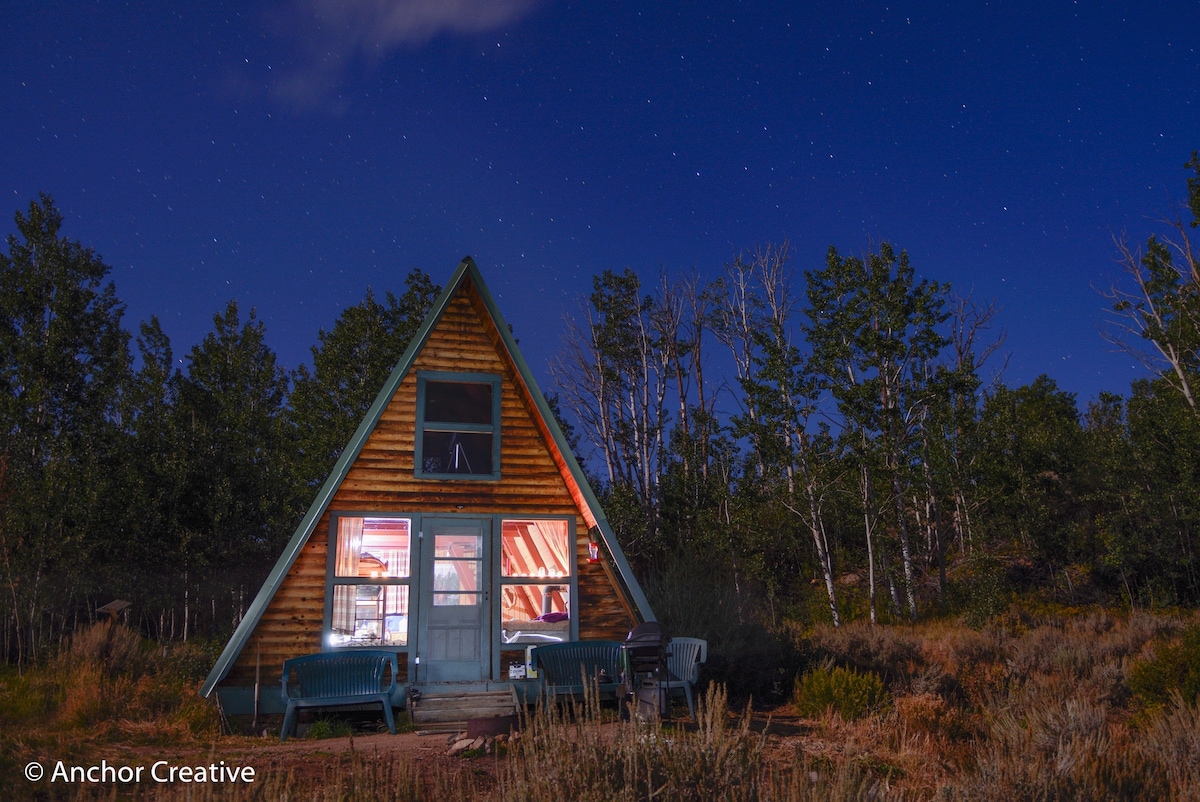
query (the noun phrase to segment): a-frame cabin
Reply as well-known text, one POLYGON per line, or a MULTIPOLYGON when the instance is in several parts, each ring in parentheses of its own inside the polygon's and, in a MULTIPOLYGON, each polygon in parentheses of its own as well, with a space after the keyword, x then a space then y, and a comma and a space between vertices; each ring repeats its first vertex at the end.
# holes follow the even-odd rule
POLYGON ((259 712, 281 711, 277 688, 284 659, 315 652, 366 647, 398 652, 402 687, 508 682, 510 665, 525 665, 527 646, 559 641, 624 638, 631 626, 655 618, 578 464, 472 259, 462 261, 346 448, 200 690, 204 698, 216 691, 227 714, 252 713, 256 679, 261 688, 259 712))

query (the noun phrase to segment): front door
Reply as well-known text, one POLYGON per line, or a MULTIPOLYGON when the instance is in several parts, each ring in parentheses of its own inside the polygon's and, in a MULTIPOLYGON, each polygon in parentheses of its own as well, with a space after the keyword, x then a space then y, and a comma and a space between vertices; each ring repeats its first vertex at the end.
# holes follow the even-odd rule
POLYGON ((419 651, 418 682, 477 680, 489 678, 491 666, 490 583, 491 519, 454 518, 425 518, 422 526, 423 532, 421 599, 423 621, 419 651))

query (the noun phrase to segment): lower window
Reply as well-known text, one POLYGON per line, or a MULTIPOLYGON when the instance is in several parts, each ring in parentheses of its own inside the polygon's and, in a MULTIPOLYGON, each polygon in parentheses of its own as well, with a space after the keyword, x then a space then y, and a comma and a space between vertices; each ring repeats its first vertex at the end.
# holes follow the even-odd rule
POLYGON ((570 640, 570 586, 566 584, 505 584, 501 592, 501 612, 503 643, 548 643, 570 640))
POLYGON ((336 647, 408 646, 409 633, 409 587, 405 585, 336 585, 333 589, 332 629, 329 646, 336 647))

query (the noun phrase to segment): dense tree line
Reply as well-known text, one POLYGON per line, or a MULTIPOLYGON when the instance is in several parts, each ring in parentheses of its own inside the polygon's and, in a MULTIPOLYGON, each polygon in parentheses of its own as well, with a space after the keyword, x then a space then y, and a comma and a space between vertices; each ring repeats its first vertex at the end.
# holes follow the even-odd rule
POLYGON ((239 620, 311 499, 430 308, 440 289, 419 269, 408 274, 403 295, 377 299, 369 289, 363 301, 345 310, 312 350, 313 365, 289 373, 278 365, 261 320, 232 301, 213 318, 213 330, 184 356, 185 370, 178 369, 172 346, 156 318, 141 323, 136 340, 122 328, 124 309, 107 277, 110 270, 94 253, 61 235, 62 217, 45 195, 16 216, 17 233, 8 238, 8 255, 0 255, 0 567, 3 578, 3 655, 12 662, 30 659, 95 614, 96 607, 117 598, 132 601, 136 624, 157 638, 227 633, 239 620))
MULTIPOLYGON (((1200 603, 1200 269, 1188 235, 1200 221, 1200 159, 1192 156, 1186 208, 1140 249, 1119 241, 1126 275, 1111 287, 1112 339, 1143 359, 1151 372, 1123 397, 1107 393, 1083 407, 1047 375, 1019 388, 1004 385, 995 305, 957 296, 945 283, 920 278, 907 253, 886 243, 860 256, 830 250, 823 266, 797 274, 788 244, 764 247, 733 260, 716 281, 664 275, 650 288, 630 269, 598 275, 553 364, 551 401, 593 475, 625 551, 643 575, 660 613, 694 634, 778 620, 912 619, 942 610, 988 615, 1016 589, 1038 588, 1068 601, 1151 605, 1200 603)), ((420 269, 408 273, 402 295, 367 293, 320 334, 309 365, 290 372, 277 364, 261 320, 232 301, 214 317, 212 331, 179 361, 156 318, 140 323, 136 338, 124 328, 124 310, 99 256, 66 237, 53 201, 44 195, 19 214, 0 261, 0 610, 4 659, 29 661, 114 597, 134 601, 135 621, 151 636, 224 635, 236 624, 304 510, 440 292, 420 269)))
POLYGON ((1200 221, 1200 158, 1192 155, 1186 207, 1140 250, 1118 241, 1125 274, 1108 292, 1113 318, 1108 337, 1142 359, 1151 372, 1123 397, 1107 393, 1083 407, 1046 375, 1020 388, 1004 385, 995 305, 957 296, 948 285, 918 278, 907 254, 886 243, 858 257, 830 249, 824 267, 795 273, 788 244, 745 253, 713 283, 665 278, 649 289, 629 270, 598 275, 552 369, 563 403, 593 452, 608 510, 629 553, 648 575, 659 605, 691 631, 744 627, 748 609, 803 620, 908 619, 947 610, 983 615, 999 610, 1015 592, 1033 589, 1068 603, 1193 604, 1200 602, 1200 418, 1195 401, 1200 373, 1200 269, 1188 234, 1200 221), (734 601, 711 591, 714 581, 734 587, 734 601))

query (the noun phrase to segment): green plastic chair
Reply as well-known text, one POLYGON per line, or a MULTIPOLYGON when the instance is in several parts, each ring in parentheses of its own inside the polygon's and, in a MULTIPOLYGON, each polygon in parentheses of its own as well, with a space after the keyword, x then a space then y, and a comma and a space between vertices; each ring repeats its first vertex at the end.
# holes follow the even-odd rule
POLYGON ((668 646, 668 694, 672 688, 681 687, 684 692, 691 717, 695 719, 694 702, 694 690, 698 680, 699 666, 707 661, 707 640, 698 638, 680 637, 670 639, 668 646))

